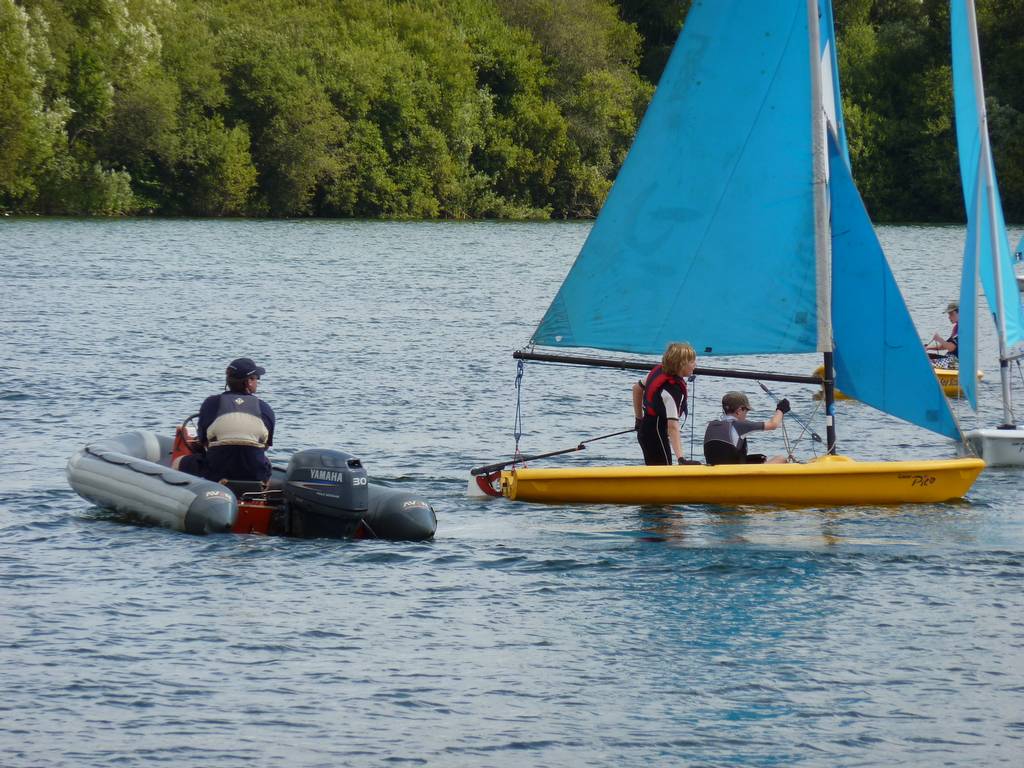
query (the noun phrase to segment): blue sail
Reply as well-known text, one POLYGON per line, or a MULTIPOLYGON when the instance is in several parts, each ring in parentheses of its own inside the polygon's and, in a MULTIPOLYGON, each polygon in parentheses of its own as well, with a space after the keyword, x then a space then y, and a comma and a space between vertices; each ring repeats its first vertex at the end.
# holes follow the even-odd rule
MULTIPOLYGON (((978 204, 983 190, 975 183, 975 188, 968 194, 968 206, 972 206, 976 214, 968 216, 968 223, 964 251, 960 290, 960 305, 958 329, 958 351, 960 370, 966 372, 974 372, 977 367, 977 295, 979 247, 978 204)), ((977 410, 977 385, 976 376, 959 374, 958 378, 961 390, 973 409, 977 410)))
POLYGON ((633 145, 585 245, 531 340, 533 344, 660 354, 668 342, 689 339, 701 354, 794 353, 818 349, 810 88, 807 0, 695 0, 633 145))
POLYGON ((1013 263, 988 139, 976 35, 971 0, 952 0, 951 5, 952 58, 957 142, 962 184, 968 221, 961 286, 961 308, 959 325, 961 385, 972 406, 977 408, 976 389, 973 373, 976 367, 975 286, 979 277, 1003 346, 1008 347, 1024 341, 1024 314, 1013 268, 1013 263), (997 306, 1002 302, 1003 318, 998 317, 997 306))
POLYGON ((532 344, 660 354, 668 342, 687 339, 704 355, 796 353, 835 349, 838 387, 860 400, 913 423, 954 438, 959 433, 850 175, 835 57, 835 40, 828 0, 695 0, 628 156, 586 243, 532 338, 532 344), (815 222, 815 131, 812 67, 821 68, 820 108, 825 112, 830 150, 833 237, 831 316, 821 317, 829 297, 819 306, 815 222), (808 27, 809 12, 819 9, 818 28, 808 27), (809 47, 820 35, 818 51, 809 47))
POLYGON ((841 148, 829 133, 830 192, 832 223, 832 268, 833 282, 832 309, 836 384, 845 394, 885 412, 954 439, 959 438, 959 430, 938 380, 934 373, 851 175, 841 148))
POLYGON ((831 7, 829 0, 820 0, 820 30, 823 106, 827 114, 832 242, 832 312, 836 385, 840 390, 862 402, 910 422, 957 440, 960 432, 926 354, 860 196, 853 181, 841 99, 831 7))
POLYGON ((830 0, 819 0, 819 22, 820 66, 822 71, 823 105, 830 125, 847 166, 850 166, 849 152, 842 107, 835 34, 832 9, 830 0))

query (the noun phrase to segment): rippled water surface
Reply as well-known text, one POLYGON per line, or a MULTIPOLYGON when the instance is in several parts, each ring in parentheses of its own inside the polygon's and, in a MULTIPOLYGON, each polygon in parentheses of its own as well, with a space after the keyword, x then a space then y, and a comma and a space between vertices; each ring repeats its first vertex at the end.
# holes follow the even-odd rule
MULTIPOLYGON (((0 220, 0 433, 5 461, 0 493, 0 766, 19 766, 712 766, 1024 765, 1024 472, 986 470, 964 502, 920 507, 783 510, 766 508, 537 506, 466 497, 468 468, 510 457, 516 402, 514 350, 527 340, 588 232, 587 224, 110 221, 0 220), (66 486, 64 464, 87 440, 141 427, 169 433, 219 386, 228 359, 249 354, 269 370, 259 390, 279 414, 275 460, 306 447, 338 447, 360 455, 373 477, 420 491, 438 510, 438 536, 429 543, 310 541, 227 535, 202 538, 135 525, 89 505, 66 486)), ((522 395, 524 453, 558 450, 630 426, 629 373, 528 365, 522 395)), ((949 330, 943 308, 957 292, 962 228, 890 227, 879 231, 922 337, 949 330)), ((841 449, 860 459, 953 456, 952 444, 854 403, 842 403, 838 425, 841 449)), ((601 441, 551 464, 635 462, 639 451, 629 435, 601 441)), ((982 423, 997 421, 998 371, 987 327, 982 334, 982 423)), ((697 379, 694 421, 702 427, 730 382, 697 379)), ((805 419, 816 417, 811 389, 775 384, 805 419)), ((794 357, 744 364, 809 374, 817 360, 794 357)), ((784 437, 777 431, 756 441, 758 451, 782 452, 784 437)), ((755 410, 767 416, 773 400, 750 388, 755 410)), ((795 453, 808 458, 812 445, 790 427, 795 453)), ((680 336, 696 339, 700 318, 684 318, 680 336)))

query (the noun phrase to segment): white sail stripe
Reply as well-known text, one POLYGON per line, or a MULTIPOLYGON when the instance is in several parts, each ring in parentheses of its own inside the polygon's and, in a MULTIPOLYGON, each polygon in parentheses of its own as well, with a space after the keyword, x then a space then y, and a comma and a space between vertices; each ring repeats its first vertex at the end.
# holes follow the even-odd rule
POLYGON ((820 53, 818 0, 807 0, 808 26, 811 80, 811 126, 812 134, 815 229, 815 257, 817 281, 817 351, 823 353, 833 351, 831 308, 831 245, 828 202, 828 170, 826 129, 823 105, 823 81, 819 59, 820 53))

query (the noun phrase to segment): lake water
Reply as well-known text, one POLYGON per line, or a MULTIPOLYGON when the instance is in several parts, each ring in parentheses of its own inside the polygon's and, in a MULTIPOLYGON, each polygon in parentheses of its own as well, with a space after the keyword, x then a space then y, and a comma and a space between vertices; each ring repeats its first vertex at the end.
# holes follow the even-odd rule
MULTIPOLYGON (((514 350, 526 342, 589 230, 588 224, 134 221, 0 219, 0 435, 5 463, 0 485, 0 760, 3 766, 593 766, 1020 766, 1024 758, 1024 473, 987 469, 964 502, 918 507, 803 510, 530 505, 466 497, 468 468, 510 457, 516 404, 514 350), (268 369, 259 392, 279 414, 275 460, 306 447, 337 447, 360 455, 372 476, 418 491, 437 509, 438 533, 431 543, 308 541, 228 535, 201 538, 133 524, 91 506, 66 486, 64 463, 83 442, 139 427, 169 433, 221 384, 226 361, 246 354, 268 369)), ((631 426, 630 373, 527 365, 522 400, 524 453, 554 450, 631 426)), ((962 227, 887 227, 879 231, 922 337, 949 330, 943 307, 958 291, 962 227)), ((860 458, 952 457, 952 443, 852 403, 839 403, 838 432, 842 451, 860 458)), ((638 448, 629 434, 595 443, 553 463, 638 461, 638 448)), ((981 338, 983 424, 998 420, 998 373, 987 327, 981 338)), ((702 426, 731 382, 697 379, 694 421, 702 426)), ((815 416, 811 388, 778 384, 799 416, 815 416)), ((809 374, 817 360, 795 357, 744 364, 809 374)), ((782 452, 781 430, 756 440, 756 451, 782 452)), ((768 415, 774 401, 749 387, 755 411, 768 415)), ((961 404, 956 410, 968 427, 976 420, 961 404)), ((812 455, 805 437, 794 451, 812 455)))

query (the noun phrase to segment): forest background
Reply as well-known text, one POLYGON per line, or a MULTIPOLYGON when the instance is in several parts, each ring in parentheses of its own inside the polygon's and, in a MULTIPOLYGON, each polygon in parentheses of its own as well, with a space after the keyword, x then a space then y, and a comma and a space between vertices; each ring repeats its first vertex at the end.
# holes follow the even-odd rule
MULTIPOLYGON (((53 214, 409 218, 566 218, 596 216, 628 148, 689 7, 689 0, 0 0, 0 212, 53 214)), ((952 222, 964 219, 957 164, 951 86, 948 0, 834 0, 838 52, 854 174, 875 221, 952 222)), ((1024 222, 1024 0, 976 0, 990 131, 1007 219, 1024 222)))

